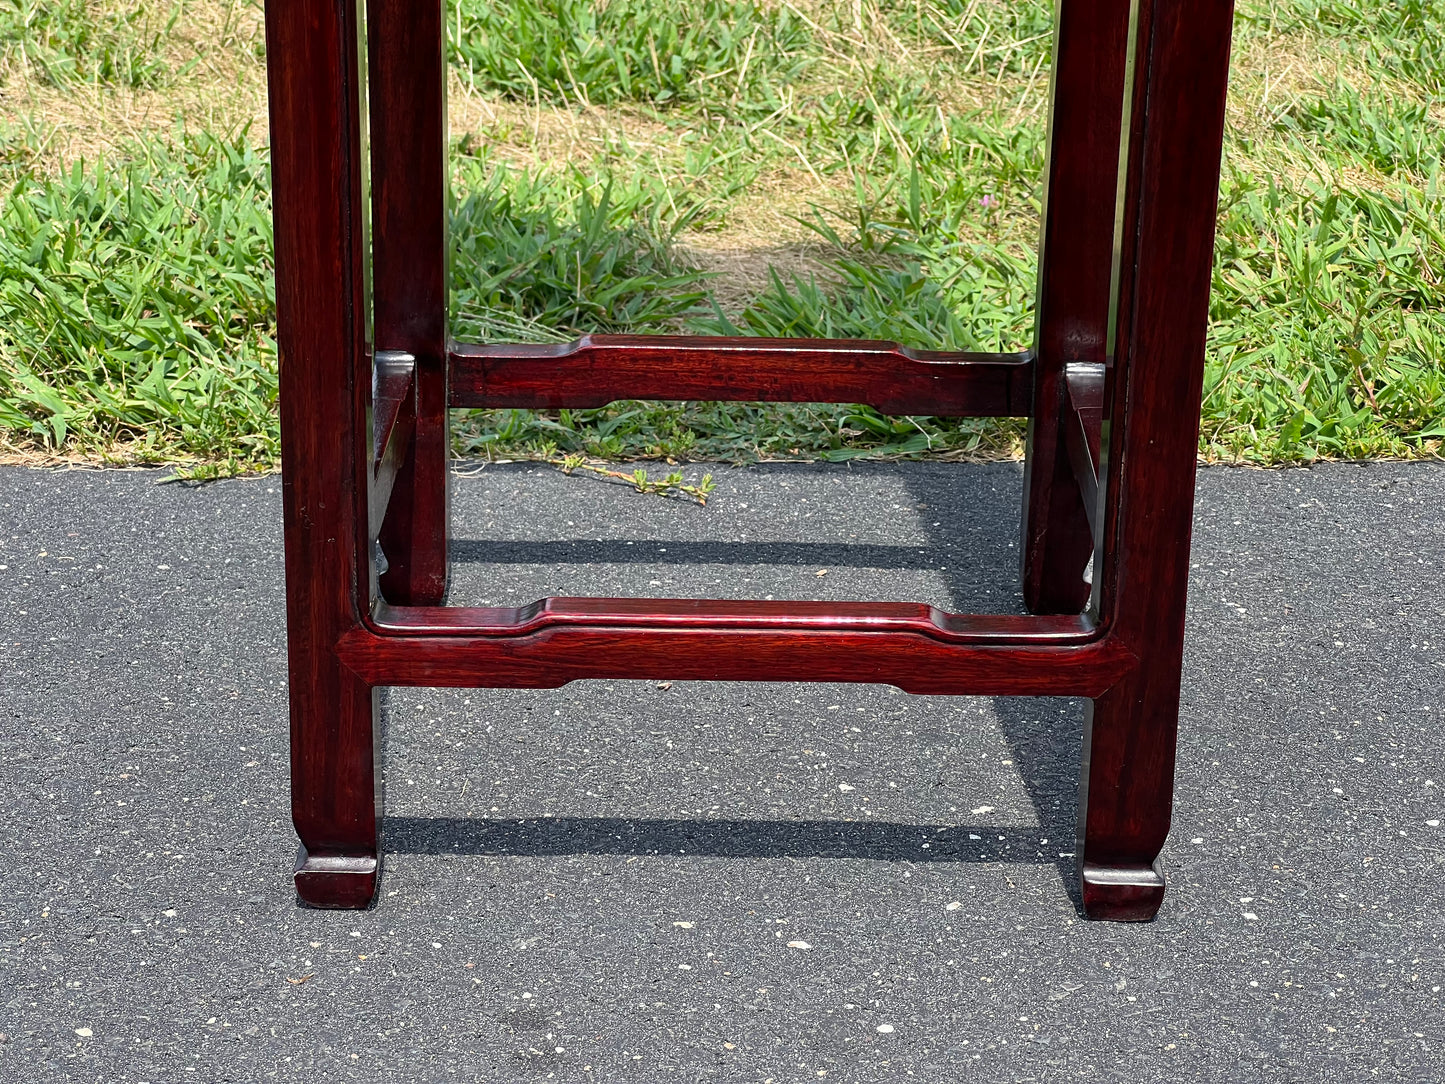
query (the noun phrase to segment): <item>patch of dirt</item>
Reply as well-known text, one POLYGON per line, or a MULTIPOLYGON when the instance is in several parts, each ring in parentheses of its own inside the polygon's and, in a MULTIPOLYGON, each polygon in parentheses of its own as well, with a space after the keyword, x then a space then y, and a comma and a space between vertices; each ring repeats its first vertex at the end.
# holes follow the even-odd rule
POLYGON ((604 108, 592 106, 561 106, 545 102, 529 104, 475 94, 454 70, 448 88, 448 125, 453 138, 471 137, 509 163, 521 167, 583 165, 609 156, 609 149, 622 145, 641 157, 652 151, 664 156, 675 148, 675 138, 667 126, 625 108, 604 108))
MULTIPOLYGON (((204 129, 223 135, 237 132, 249 125, 248 138, 259 146, 267 139, 266 82, 262 59, 263 23, 260 7, 241 0, 187 0, 160 51, 171 74, 155 88, 116 87, 82 83, 53 87, 12 61, 0 82, 0 114, 24 120, 35 135, 24 153, 34 168, 54 174, 81 159, 91 162, 130 143, 149 137, 171 135, 179 123, 193 131, 204 129)), ((165 25, 159 14, 147 13, 142 36, 158 32, 165 25)), ((120 10, 134 10, 137 5, 126 3, 109 5, 120 10)))
POLYGON ((733 242, 743 240, 726 234, 708 235, 693 234, 677 246, 678 255, 691 265, 716 276, 709 280, 708 287, 726 315, 735 318, 770 283, 770 271, 774 270, 787 283, 795 274, 805 280, 814 276, 821 282, 833 281, 825 261, 829 250, 826 246, 804 242, 761 248, 733 246, 733 242))
MULTIPOLYGON (((1330 97, 1338 80, 1370 98, 1420 100, 1419 89, 1399 80, 1387 79, 1356 55, 1340 49, 1337 41, 1300 34, 1271 36, 1242 34, 1236 37, 1226 115, 1230 131, 1253 145, 1247 150, 1239 139, 1226 137, 1226 153, 1233 164, 1277 178, 1294 187, 1325 179, 1335 185, 1383 193, 1399 188, 1400 180, 1356 163, 1342 165, 1337 157, 1317 151, 1308 144, 1282 140, 1273 127, 1303 100, 1330 97)), ((1426 105, 1445 118, 1445 108, 1432 101, 1426 105)))

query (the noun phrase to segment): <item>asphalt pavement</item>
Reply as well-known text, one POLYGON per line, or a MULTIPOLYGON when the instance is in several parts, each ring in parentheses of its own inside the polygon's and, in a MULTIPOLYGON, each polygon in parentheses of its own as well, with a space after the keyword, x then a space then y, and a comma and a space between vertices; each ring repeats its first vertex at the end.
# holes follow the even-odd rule
MULTIPOLYGON (((1164 861, 1171 888, 1150 925, 1087 923, 1078 912, 1071 857, 1082 701, 912 696, 881 686, 585 682, 550 691, 392 690, 386 694, 387 851, 378 905, 363 913, 298 908, 291 886, 280 479, 266 476, 200 485, 161 484, 165 471, 0 471, 0 1081, 714 1081, 743 1084, 876 1081, 1445 1081, 1445 464, 1376 463, 1268 471, 1207 467, 1199 476, 1175 814, 1164 861)), ((455 602, 507 604, 555 594, 918 600, 971 612, 1017 610, 1018 465, 880 464, 716 467, 717 491, 706 508, 535 465, 461 465, 454 491, 455 602)))

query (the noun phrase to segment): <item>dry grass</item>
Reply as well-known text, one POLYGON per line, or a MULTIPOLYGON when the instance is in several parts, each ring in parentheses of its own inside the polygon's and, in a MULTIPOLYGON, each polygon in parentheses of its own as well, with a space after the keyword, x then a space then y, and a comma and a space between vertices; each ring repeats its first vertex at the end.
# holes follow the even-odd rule
MULTIPOLYGON (((165 40, 164 58, 172 76, 154 90, 92 85, 49 86, 12 60, 0 68, 0 113, 33 131, 26 164, 43 172, 59 172, 78 159, 93 160, 146 136, 165 136, 179 124, 228 134, 249 125, 254 140, 264 142, 267 128, 262 13, 258 0, 178 0, 179 16, 165 40)), ((619 142, 639 156, 655 153, 661 160, 677 153, 677 132, 638 109, 512 102, 479 95, 454 73, 450 89, 449 113, 453 136, 471 135, 501 160, 531 168, 605 163, 619 142)), ((1006 79, 961 73, 959 54, 951 46, 905 41, 865 0, 842 0, 841 7, 852 17, 838 29, 828 16, 841 5, 833 0, 772 0, 810 22, 820 46, 839 72, 861 73, 880 63, 902 73, 925 74, 942 110, 1005 110, 1013 124, 1036 118, 1046 102, 1047 72, 1006 79)), ((1327 94, 1337 78, 1361 89, 1378 85, 1378 75, 1332 41, 1303 35, 1240 35, 1236 43, 1229 109, 1230 130, 1252 142, 1251 163, 1316 176, 1322 164, 1317 156, 1289 155, 1281 141, 1271 139, 1271 126, 1285 110, 1305 97, 1327 94)), ((831 194, 849 195, 842 180, 822 186, 796 156, 758 179, 756 195, 742 204, 728 244, 705 247, 737 250, 752 236, 761 247, 802 236, 792 218, 831 194)), ((130 0, 103 0, 96 11, 145 9, 148 26, 169 16, 167 6, 130 0)), ((1392 84, 1385 88, 1394 96, 1418 97, 1413 87, 1392 84)), ((1445 102, 1431 101, 1431 115, 1445 124, 1445 102)))
MULTIPOLYGON (((50 175, 150 137, 166 138, 179 127, 227 134, 247 129, 255 144, 267 140, 263 13, 259 0, 177 0, 175 6, 129 0, 99 0, 95 13, 142 10, 149 31, 178 11, 172 31, 165 36, 163 58, 170 74, 157 87, 137 89, 90 84, 48 85, 12 58, 0 68, 0 113, 28 134, 9 148, 13 164, 50 175)), ((1302 143, 1274 138, 1273 125, 1300 100, 1327 95, 1337 81, 1418 100, 1419 90, 1407 84, 1388 84, 1335 40, 1299 34, 1241 33, 1236 38, 1228 113, 1230 162, 1243 169, 1296 181, 1314 178, 1382 192, 1400 181, 1353 162, 1347 165, 1302 143)), ((676 173, 683 131, 638 107, 516 102, 480 94, 453 71, 448 102, 451 133, 499 161, 522 169, 606 171, 622 162, 666 176, 676 173)), ((718 276, 714 286, 725 309, 732 309, 766 283, 769 266, 806 275, 821 270, 816 236, 798 222, 817 207, 849 206, 855 197, 851 176, 816 169, 803 148, 762 124, 755 137, 775 151, 745 191, 730 200, 726 216, 684 236, 684 253, 718 276)), ((809 25, 827 65, 821 77, 794 89, 799 99, 817 98, 832 85, 867 82, 865 73, 879 66, 926 82, 940 112, 992 111, 1008 124, 1036 123, 1047 101, 1047 71, 1005 77, 970 69, 968 56, 953 46, 899 35, 871 0, 767 0, 770 6, 789 8, 809 25)), ((1010 231, 1028 241, 1035 225, 1027 208, 1010 231)), ((1445 125, 1445 102, 1429 101, 1431 116, 1445 125)), ((917 0, 921 18, 930 0, 917 0)))
MULTIPOLYGON (((1342 162, 1339 157, 1297 141, 1279 139, 1274 125, 1305 101, 1329 97, 1336 86, 1342 83, 1374 98, 1425 103, 1437 117, 1445 117, 1445 102, 1424 97, 1419 88, 1405 80, 1385 78, 1354 53, 1339 49, 1339 40, 1299 33, 1237 35, 1232 62, 1227 114, 1228 134, 1224 148, 1229 162, 1247 171, 1276 176, 1289 185, 1316 180, 1346 188, 1386 193, 1398 189, 1401 180, 1353 161, 1342 162)), ((1422 183, 1429 178, 1412 178, 1422 183)))
MULTIPOLYGON (((80 160, 93 161, 146 137, 166 138, 180 126, 228 134, 248 127, 252 141, 265 142, 267 130, 262 8, 256 0, 183 0, 163 53, 170 75, 152 90, 94 85, 50 86, 14 62, 0 72, 0 108, 30 129, 21 157, 26 168, 53 174, 80 160)), ((784 276, 826 275, 823 246, 800 221, 819 207, 845 207, 855 201, 852 177, 814 168, 802 146, 762 124, 755 139, 774 151, 744 192, 730 199, 726 215, 682 236, 681 255, 715 276, 710 285, 724 311, 734 314, 766 285, 772 268, 784 276)), ((600 173, 624 163, 668 177, 677 171, 683 131, 639 107, 511 101, 481 94, 454 70, 449 84, 450 131, 496 161, 532 171, 574 168, 600 173)), ((837 85, 863 85, 877 66, 926 82, 940 112, 992 111, 1010 124, 1037 123, 1047 97, 1047 71, 1005 76, 969 70, 969 58, 953 46, 899 36, 870 0, 843 0, 841 20, 837 0, 771 0, 807 21, 826 62, 824 72, 794 90, 799 100, 816 99, 837 85)), ((1327 176, 1355 186, 1381 190, 1396 182, 1362 169, 1342 170, 1309 148, 1269 138, 1277 117, 1301 99, 1327 93, 1337 78, 1368 86, 1372 74, 1331 42, 1300 36, 1242 35, 1236 46, 1229 112, 1232 160, 1238 165, 1294 178, 1327 176)), ((1008 231, 1029 242, 1035 229, 1033 210, 1023 207, 1008 231)), ((135 10, 137 0, 104 0, 98 10, 135 10)), ((169 9, 150 4, 145 14, 149 24, 169 15, 169 9)), ((887 110, 880 105, 885 131, 890 127, 887 110)))
MULTIPOLYGON (((164 36, 162 59, 168 72, 156 87, 135 88, 79 82, 57 87, 44 81, 34 70, 12 59, 0 72, 0 112, 20 122, 30 133, 21 150, 23 167, 52 175, 80 160, 93 162, 147 137, 166 136, 179 124, 191 129, 231 134, 249 126, 253 141, 265 142, 267 129, 265 70, 262 55, 263 30, 260 6, 244 0, 181 0, 174 28, 164 36)), ((169 10, 160 5, 107 1, 95 7, 98 16, 108 10, 134 11, 143 8, 146 30, 160 29, 169 18, 169 10)))
MULTIPOLYGON (((50 86, 16 63, 0 71, 0 110, 21 121, 29 134, 13 156, 23 168, 54 175, 80 160, 92 162, 146 138, 167 138, 179 127, 230 134, 248 127, 252 141, 265 142, 267 130, 262 8, 256 0, 179 0, 179 12, 162 55, 170 74, 158 87, 137 89, 89 84, 50 86)), ((652 162, 660 174, 668 174, 680 155, 680 132, 638 108, 522 103, 480 95, 454 72, 449 89, 449 123, 454 138, 467 136, 496 160, 523 168, 604 170, 618 161, 620 147, 633 164, 652 162)), ((776 152, 744 193, 733 200, 721 225, 686 235, 685 246, 705 268, 720 273, 715 288, 728 309, 765 284, 770 263, 784 273, 817 271, 815 236, 797 221, 817 206, 846 206, 854 199, 851 178, 814 169, 802 147, 762 125, 757 138, 776 152)), ((775 0, 809 22, 833 72, 819 86, 795 88, 800 97, 830 89, 830 81, 851 81, 880 63, 902 72, 926 73, 942 109, 975 110, 1006 104, 1020 123, 1035 117, 1044 104, 1046 72, 1025 81, 956 74, 951 47, 908 42, 891 31, 874 4, 844 0, 846 21, 835 29, 828 0, 775 0)), ((145 9, 147 25, 169 17, 171 8, 129 0, 103 0, 97 11, 145 9)))
POLYGON ((739 215, 745 225, 741 229, 692 236, 679 246, 679 254, 689 264, 711 275, 709 289, 718 306, 731 318, 736 318, 756 294, 760 284, 767 282, 772 271, 786 280, 794 276, 832 282, 834 277, 827 259, 829 251, 824 245, 806 240, 766 248, 752 228, 755 220, 739 215))
MULTIPOLYGON (((765 308, 771 275, 833 283, 848 258, 802 224, 820 208, 843 213, 838 232, 847 240, 862 213, 902 224, 897 205, 914 165, 932 183, 961 176, 966 183, 949 192, 946 237, 928 217, 928 267, 946 244, 982 242, 1015 256, 1035 243, 1038 147, 1048 89, 1047 55, 1034 43, 1021 64, 1003 63, 998 54, 913 32, 941 0, 760 0, 791 11, 811 26, 810 63, 789 83, 771 85, 782 107, 725 97, 665 106, 548 101, 544 88, 529 102, 488 95, 454 72, 449 86, 451 132, 469 154, 545 177, 561 208, 576 193, 574 170, 595 196, 607 178, 663 212, 654 225, 682 222, 676 255, 711 276, 707 287, 728 317, 765 308), (985 149, 977 160, 948 153, 950 131, 985 149), (1003 148, 988 141, 1022 127, 1027 139, 1003 148), (867 121, 856 121, 840 100, 870 106, 867 121), (859 176, 874 187, 860 197, 859 176)), ((1282 404, 1216 406, 1216 432, 1243 432, 1227 455, 1370 454, 1417 447, 1438 455, 1438 444, 1406 445, 1390 434, 1293 451, 1280 418, 1317 409, 1329 424, 1354 417, 1348 373, 1335 400, 1305 400, 1305 391, 1353 335, 1340 302, 1324 314, 1297 314, 1295 299, 1346 276, 1332 263, 1317 281, 1289 263, 1281 239, 1326 227, 1310 193, 1328 191, 1433 201, 1429 151, 1395 155, 1368 143, 1374 120, 1333 128, 1354 90, 1409 136, 1421 113, 1445 126, 1445 101, 1363 59, 1353 40, 1320 21, 1279 22, 1314 32, 1266 33, 1260 13, 1245 10, 1238 23, 1228 113, 1226 186, 1233 192, 1286 190, 1284 212, 1236 227, 1262 276, 1291 274, 1287 299, 1266 312, 1250 284, 1216 293, 1238 308, 1236 348, 1256 350, 1271 326, 1309 322, 1308 337, 1280 341, 1282 404), (1356 141, 1352 151, 1331 144, 1340 131, 1356 141)), ((140 140, 172 141, 179 130, 239 133, 259 146, 267 136, 261 0, 90 0, 95 15, 141 11, 147 32, 177 15, 163 42, 161 76, 137 88, 73 80, 58 87, 13 53, 0 59, 0 170, 56 175, 78 161, 122 154, 140 140)), ((1398 359, 1402 332, 1381 317, 1381 373, 1367 384, 1371 407, 1398 359)), ((1400 302, 1410 318, 1434 328, 1438 278, 1422 272, 1419 301, 1400 302)), ((1381 265, 1365 264, 1347 283, 1348 304, 1371 304, 1381 265)), ((1400 409, 1399 434, 1445 425, 1434 405, 1400 409)), ((60 463, 72 458, 0 440, 0 461, 60 463)), ((862 318, 862 334, 911 303, 897 299, 862 318)), ((1264 385, 1263 361, 1235 376, 1251 395, 1264 385)), ((1364 242, 1393 241, 1382 234, 1349 239, 1344 261, 1364 242)), ((976 0, 992 20, 1010 0, 976 0)), ((1420 403, 1434 403, 1427 374, 1418 380, 1420 403)), ((1422 351, 1428 362, 1439 353, 1433 331, 1422 351)), ((458 176, 481 176, 458 154, 458 176)))

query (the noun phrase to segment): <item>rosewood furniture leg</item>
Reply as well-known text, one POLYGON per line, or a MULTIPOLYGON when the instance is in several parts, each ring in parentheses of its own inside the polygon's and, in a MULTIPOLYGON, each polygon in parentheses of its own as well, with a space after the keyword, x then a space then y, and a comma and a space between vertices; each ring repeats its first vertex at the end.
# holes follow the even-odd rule
POLYGON ((357 9, 345 0, 288 0, 265 7, 269 64, 286 569, 293 820, 302 844, 294 882, 303 902, 326 907, 364 907, 374 894, 378 862, 379 776, 375 766, 377 707, 374 690, 338 660, 335 643, 358 623, 357 590, 371 578, 365 507, 372 452, 367 430, 370 358, 366 336, 363 262, 365 257, 357 9))
POLYGON ((375 349, 408 353, 416 359, 416 422, 378 538, 388 566, 379 578, 382 596, 397 605, 440 605, 448 589, 447 539, 449 498, 447 200, 444 17, 442 0, 368 0, 368 16, 374 325, 375 349))
POLYGON ((293 823, 302 842, 295 868, 295 886, 300 899, 311 906, 330 908, 365 908, 374 897, 380 865, 379 833, 382 805, 378 693, 331 657, 328 663, 309 670, 310 685, 298 694, 293 664, 292 711, 292 761, 293 823))
POLYGON ((1123 210, 1112 419, 1105 448, 1109 495, 1103 529, 1107 559, 1098 588, 1101 620, 1138 660, 1132 671, 1093 701, 1085 732, 1077 853, 1085 908, 1090 917, 1147 921, 1162 902, 1165 883, 1156 861, 1170 824, 1201 391, 1232 15, 1230 0, 1154 0, 1139 4, 1123 210))
POLYGON ((1155 860, 1169 831, 1203 357, 1232 10, 1229 0, 1128 0, 1076 0, 1064 2, 1045 229, 1038 357, 909 351, 891 343, 597 336, 564 346, 448 346, 446 322, 446 185, 442 0, 273 0, 267 6, 284 499, 294 824, 302 843, 295 884, 305 903, 362 908, 376 894, 382 800, 376 687, 386 685, 545 688, 584 678, 887 682, 916 693, 1088 696, 1077 848, 1084 906, 1091 918, 1148 919, 1165 889, 1155 860), (946 614, 924 604, 552 598, 519 608, 435 606, 445 592, 446 406, 590 406, 621 397, 867 402, 892 413, 1017 416, 1031 393, 1037 417, 1031 434, 1024 567, 1029 606, 1056 616, 946 614), (381 141, 376 170, 376 353, 368 340, 366 141, 361 3, 371 3, 374 122, 381 141), (392 560, 383 592, 372 555, 379 534, 392 560), (1086 599, 1081 572, 1092 549, 1097 571, 1086 599))
POLYGON ((1084 508, 1061 428, 1070 420, 1064 385, 1065 366, 1074 363, 1102 364, 1106 355, 1116 198, 1130 0, 1067 0, 1058 8, 1040 253, 1034 384, 1026 447, 1021 558, 1024 601, 1030 612, 1042 614, 1080 613, 1089 604, 1090 588, 1083 575, 1094 549, 1093 510, 1084 508))

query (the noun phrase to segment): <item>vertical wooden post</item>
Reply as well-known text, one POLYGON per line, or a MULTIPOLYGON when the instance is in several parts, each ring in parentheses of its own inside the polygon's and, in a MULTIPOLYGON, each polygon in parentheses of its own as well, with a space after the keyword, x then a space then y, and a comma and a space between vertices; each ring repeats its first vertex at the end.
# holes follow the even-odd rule
POLYGON ((448 205, 445 30, 443 0, 368 0, 370 115, 372 167, 374 335, 377 351, 403 351, 416 357, 417 410, 414 434, 394 488, 379 540, 389 568, 379 577, 382 594, 394 604, 440 605, 448 587, 447 533, 449 492, 448 355, 448 205))
POLYGON ((1040 251, 1034 392, 1026 448, 1021 558, 1024 602, 1032 612, 1044 614, 1080 613, 1089 601, 1090 587, 1082 578, 1095 542, 1062 438, 1061 419, 1067 416, 1064 367, 1073 362, 1104 363, 1113 259, 1114 225, 1130 4, 1128 0, 1060 0, 1056 6, 1055 45, 1040 251))
POLYGON ((1090 917, 1140 920, 1152 917, 1162 900, 1165 882, 1156 862, 1170 823, 1204 354, 1232 20, 1231 0, 1137 0, 1135 58, 1121 242, 1113 401, 1107 444, 1108 495, 1105 511, 1100 617, 1139 659, 1131 673, 1093 702, 1086 721, 1078 847, 1083 903, 1090 917))
POLYGON ((371 899, 376 883, 380 787, 374 759, 377 717, 376 692, 338 661, 333 647, 341 635, 358 624, 358 583, 366 582, 364 487, 369 476, 370 449, 365 439, 369 365, 363 269, 365 254, 357 10, 354 0, 270 0, 266 7, 272 157, 286 566, 293 821, 302 843, 294 879, 301 899, 317 906, 361 907, 371 899))

